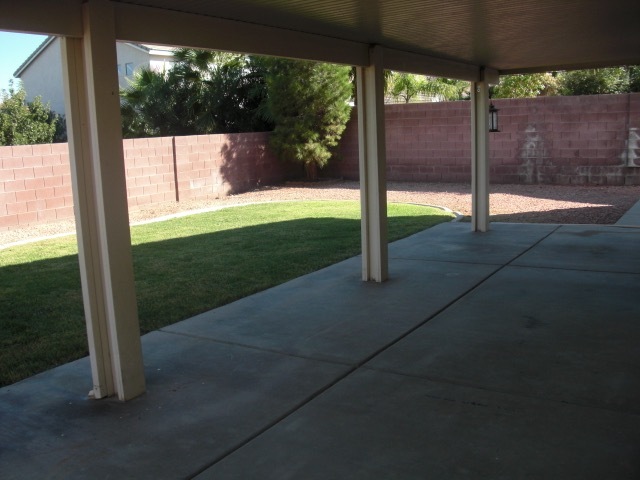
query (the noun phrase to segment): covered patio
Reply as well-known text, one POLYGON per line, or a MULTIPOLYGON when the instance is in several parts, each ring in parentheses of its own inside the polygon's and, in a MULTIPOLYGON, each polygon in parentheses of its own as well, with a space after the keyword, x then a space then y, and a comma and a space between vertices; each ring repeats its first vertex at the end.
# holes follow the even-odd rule
POLYGON ((179 478, 244 479, 497 478, 636 479, 640 474, 640 371, 640 304, 636 298, 640 287, 640 228, 631 226, 578 226, 499 224, 480 236, 469 231, 467 223, 443 224, 390 245, 390 280, 384 284, 359 282, 357 257, 147 335, 142 340, 148 393, 124 404, 114 399, 88 400, 84 379, 91 373, 88 359, 79 360, 0 390, 2 478, 179 478))
MULTIPOLYGON (((569 2, 522 0, 506 4, 500 0, 409 2, 405 0, 382 2, 332 0, 267 2, 255 0, 241 2, 165 0, 79 0, 19 2, 0 0, 0 29, 60 36, 73 192, 83 296, 93 380, 92 398, 99 399, 116 395, 123 402, 146 392, 133 274, 122 141, 116 50, 117 41, 192 47, 347 64, 355 67, 361 202, 362 261, 361 274, 362 281, 385 282, 388 278, 385 123, 384 118, 384 69, 455 78, 470 82, 471 169, 472 205, 471 230, 477 233, 489 231, 489 85, 497 83, 501 74, 640 63, 640 39, 635 31, 640 5, 632 0, 569 2)), ((622 155, 637 155, 631 145, 622 155)))
POLYGON ((281 1, 76 0, 19 2, 0 0, 0 29, 62 36, 69 133, 83 291, 90 357, 0 390, 2 476, 10 478, 400 478, 636 478, 640 475, 639 348, 640 229, 633 226, 567 226, 489 224, 488 131, 489 86, 503 74, 640 63, 639 2, 631 0, 568 2, 529 0, 511 1, 281 1), (362 255, 227 306, 139 338, 122 154, 115 40, 205 48, 333 62, 356 66, 362 218, 362 255), (389 246, 386 239, 386 180, 383 73, 387 69, 455 78, 471 82, 472 222, 442 225, 389 246))

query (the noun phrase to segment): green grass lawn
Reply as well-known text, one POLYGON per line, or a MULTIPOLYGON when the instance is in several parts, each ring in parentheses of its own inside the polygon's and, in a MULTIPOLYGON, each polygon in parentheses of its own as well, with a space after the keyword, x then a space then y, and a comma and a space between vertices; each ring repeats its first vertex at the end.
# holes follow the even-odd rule
MULTIPOLYGON (((288 202, 242 206, 134 227, 132 233, 135 281, 141 330, 145 333, 276 285, 360 253, 360 211, 358 202, 324 202, 288 202)), ((88 355, 75 235, 11 248, 0 251, 0 296, 2 303, 0 314, 0 385, 7 385, 57 365, 88 355)), ((393 241, 437 224, 451 220, 453 216, 437 209, 412 205, 389 204, 389 240, 393 241)))

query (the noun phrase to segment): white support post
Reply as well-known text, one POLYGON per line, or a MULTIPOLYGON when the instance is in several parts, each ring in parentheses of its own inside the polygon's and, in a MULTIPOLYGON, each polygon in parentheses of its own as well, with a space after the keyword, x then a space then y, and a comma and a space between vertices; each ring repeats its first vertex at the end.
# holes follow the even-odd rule
POLYGON ((384 77, 382 47, 375 46, 370 49, 370 66, 356 68, 358 121, 359 157, 361 200, 362 264, 362 277, 364 281, 384 282, 388 277, 387 210, 386 185, 386 164, 384 106, 384 77))
POLYGON ((489 98, 488 83, 481 73, 481 81, 471 83, 471 108, 472 168, 472 230, 476 232, 486 232, 489 228, 489 152, 488 145, 489 135, 488 118, 489 98))
POLYGON ((92 395, 97 399, 116 394, 123 402, 144 393, 145 384, 134 281, 122 142, 113 11, 111 3, 103 0, 90 0, 83 5, 84 21, 84 35, 82 39, 63 38, 63 72, 66 94, 67 127, 69 136, 71 167, 79 249, 82 286, 93 379, 92 395))

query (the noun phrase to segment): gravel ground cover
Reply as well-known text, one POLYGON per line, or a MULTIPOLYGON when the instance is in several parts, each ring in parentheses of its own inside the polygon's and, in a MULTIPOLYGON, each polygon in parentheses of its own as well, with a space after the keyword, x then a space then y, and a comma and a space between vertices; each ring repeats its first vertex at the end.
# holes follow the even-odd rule
MULTIPOLYGON (((613 224, 640 199, 640 186, 590 186, 512 185, 491 185, 490 205, 492 220, 503 222, 573 224, 613 224)), ((290 182, 281 185, 260 188, 253 191, 213 200, 170 202, 158 205, 130 209, 130 220, 132 224, 148 221, 164 216, 205 209, 212 209, 249 203, 281 201, 312 200, 359 200, 359 183, 351 181, 331 180, 314 183, 290 182)), ((471 215, 471 185, 461 184, 390 182, 388 186, 388 200, 392 202, 425 204, 446 207, 464 216, 471 215)), ((46 236, 75 232, 75 224, 71 220, 0 231, 0 246, 46 236)))

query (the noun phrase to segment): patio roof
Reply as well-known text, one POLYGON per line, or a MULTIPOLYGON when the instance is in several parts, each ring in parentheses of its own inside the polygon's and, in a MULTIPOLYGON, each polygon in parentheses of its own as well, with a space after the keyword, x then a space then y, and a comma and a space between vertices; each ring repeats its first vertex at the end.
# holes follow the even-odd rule
POLYGON ((129 400, 145 392, 145 378, 139 334, 128 218, 117 76, 116 41, 206 48, 334 62, 356 66, 362 219, 362 280, 382 282, 388 278, 388 252, 386 236, 386 163, 383 84, 384 68, 463 79, 471 82, 471 109, 472 231, 489 231, 488 125, 489 85, 497 82, 499 73, 634 63, 640 63, 640 41, 635 24, 640 15, 638 0, 577 0, 558 2, 554 0, 377 1, 321 0, 310 1, 288 0, 233 1, 209 0, 146 0, 142 1, 94 0, 32 0, 28 2, 0 0, 0 29, 59 35, 61 40, 74 200, 76 209, 83 294, 96 399, 117 394, 120 400, 129 400))
POLYGON ((637 20, 640 16, 640 3, 633 0, 616 0, 604 2, 600 0, 561 1, 553 0, 465 0, 461 1, 439 0, 408 1, 404 0, 320 0, 312 1, 290 0, 246 0, 229 2, 225 0, 134 0, 127 3, 220 18, 302 32, 369 45, 376 44, 393 49, 492 68, 504 73, 614 64, 640 63, 640 39, 637 34, 637 20))
MULTIPOLYGON (((559 2, 555 0, 457 0, 387 0, 383 1, 355 0, 240 0, 231 2, 224 0, 113 0, 116 10, 118 40, 146 43, 153 43, 301 57, 359 65, 367 64, 366 53, 369 45, 380 45, 387 50, 386 60, 388 68, 446 75, 448 70, 439 67, 439 62, 451 62, 449 74, 456 75, 454 66, 483 66, 503 74, 626 64, 640 64, 640 38, 637 34, 637 20, 640 16, 640 3, 634 0, 575 0, 559 2)), ((0 28, 75 36, 82 35, 82 22, 79 7, 81 0, 15 2, 3 0, 0 28)))

